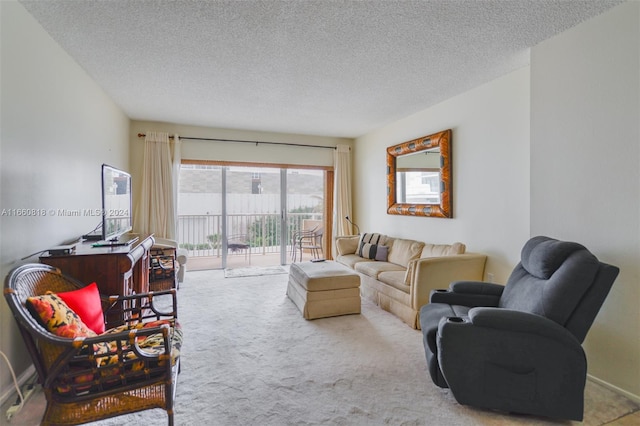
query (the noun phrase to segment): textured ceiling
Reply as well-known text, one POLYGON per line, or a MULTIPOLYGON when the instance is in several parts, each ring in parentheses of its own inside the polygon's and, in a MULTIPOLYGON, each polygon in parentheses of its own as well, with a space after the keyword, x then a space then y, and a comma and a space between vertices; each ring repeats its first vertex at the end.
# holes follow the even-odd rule
POLYGON ((622 2, 618 0, 499 0, 347 1, 225 1, 72 0, 26 1, 20 1, 51 35, 132 119, 168 122, 202 126, 355 138, 390 122, 419 111, 529 64, 529 48, 622 2))

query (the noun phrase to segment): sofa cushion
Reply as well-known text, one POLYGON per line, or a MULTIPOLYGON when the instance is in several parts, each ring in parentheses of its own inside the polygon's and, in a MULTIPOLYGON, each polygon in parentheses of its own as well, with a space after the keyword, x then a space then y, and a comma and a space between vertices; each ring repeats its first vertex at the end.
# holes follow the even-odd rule
POLYGON ((377 279, 381 282, 391 286, 406 293, 410 293, 410 286, 406 284, 405 279, 405 271, 399 271, 386 271, 380 272, 377 279))
POLYGON ((355 265, 355 269, 356 271, 369 276, 373 278, 378 278, 379 273, 386 271, 401 271, 403 275, 405 272, 405 268, 395 264, 388 262, 369 261, 367 262, 360 262, 355 265))
POLYGON ((422 250, 420 257, 423 258, 435 257, 456 255, 465 253, 466 247, 465 245, 459 242, 450 245, 444 244, 425 244, 422 250))
POLYGON ((390 247, 388 257, 388 261, 406 268, 411 260, 418 258, 421 254, 425 243, 419 241, 403 239, 394 239, 390 247))
POLYGON ((344 255, 338 255, 335 260, 340 263, 353 269, 355 269, 355 264, 363 262, 375 262, 371 259, 366 259, 356 254, 348 254, 344 255))
POLYGON ((337 237, 335 241, 335 245, 338 255, 342 255, 355 254, 358 249, 360 237, 356 235, 357 236, 347 236, 337 237))

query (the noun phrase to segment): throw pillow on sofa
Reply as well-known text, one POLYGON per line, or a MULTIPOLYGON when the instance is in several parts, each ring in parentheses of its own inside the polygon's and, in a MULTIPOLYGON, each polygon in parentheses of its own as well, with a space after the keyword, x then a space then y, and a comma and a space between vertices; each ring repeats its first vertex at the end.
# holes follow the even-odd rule
POLYGON ((378 261, 387 261, 388 251, 388 247, 380 244, 375 244, 363 243, 361 249, 361 257, 378 261))
POLYGON ((356 254, 361 257, 367 257, 363 254, 364 244, 376 245, 380 244, 384 242, 384 236, 378 233, 364 233, 361 237, 358 244, 358 248, 356 254))
POLYGON ((420 255, 424 246, 423 242, 413 240, 401 239, 394 239, 387 261, 404 267, 408 267, 410 261, 419 258, 420 255))

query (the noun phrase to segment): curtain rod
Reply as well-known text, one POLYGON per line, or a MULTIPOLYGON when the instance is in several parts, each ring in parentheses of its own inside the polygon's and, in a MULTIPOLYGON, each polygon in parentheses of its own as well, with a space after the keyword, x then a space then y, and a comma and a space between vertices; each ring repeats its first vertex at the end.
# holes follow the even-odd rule
MULTIPOLYGON (((311 145, 291 143, 279 142, 259 141, 243 140, 231 139, 211 138, 207 138, 189 137, 179 136, 179 139, 193 140, 210 141, 228 142, 241 143, 251 143, 256 145, 263 144, 293 146, 313 148, 334 149, 338 148, 331 146, 315 145, 311 145)), ((146 134, 142 133, 138 133, 138 138, 146 137, 146 134)), ((170 140, 174 138, 174 136, 169 136, 170 140)))

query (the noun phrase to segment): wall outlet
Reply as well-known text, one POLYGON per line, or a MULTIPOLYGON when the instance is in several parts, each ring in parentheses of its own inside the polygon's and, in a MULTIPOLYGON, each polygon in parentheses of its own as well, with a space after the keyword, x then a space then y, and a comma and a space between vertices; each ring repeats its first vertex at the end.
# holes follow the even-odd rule
POLYGON ((488 282, 493 283, 495 282, 495 278, 493 273, 487 273, 487 278, 488 282))

